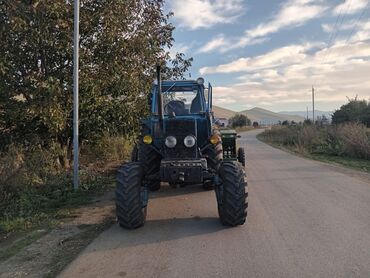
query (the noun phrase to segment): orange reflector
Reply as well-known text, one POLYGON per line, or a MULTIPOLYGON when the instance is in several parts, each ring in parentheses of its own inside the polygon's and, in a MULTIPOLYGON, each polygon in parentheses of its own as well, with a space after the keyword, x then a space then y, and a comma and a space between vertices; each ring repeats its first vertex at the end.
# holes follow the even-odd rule
POLYGON ((210 142, 214 145, 216 145, 219 141, 220 143, 221 139, 219 135, 215 134, 213 134, 210 138, 210 142))

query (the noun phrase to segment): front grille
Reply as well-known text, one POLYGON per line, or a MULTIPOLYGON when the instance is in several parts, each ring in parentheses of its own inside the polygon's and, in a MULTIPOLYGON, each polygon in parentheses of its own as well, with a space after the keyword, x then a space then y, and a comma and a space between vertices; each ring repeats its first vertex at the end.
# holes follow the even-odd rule
POLYGON ((193 120, 186 120, 168 119, 165 123, 165 132, 166 134, 175 136, 178 135, 184 135, 186 136, 190 134, 197 135, 195 134, 196 130, 196 122, 193 120))
POLYGON ((193 135, 196 136, 196 121, 192 120, 176 119, 169 119, 165 121, 165 135, 168 136, 172 135, 176 137, 177 141, 177 145, 172 149, 165 147, 165 157, 169 159, 175 159, 196 158, 197 156, 197 144, 191 148, 185 147, 184 143, 184 138, 189 135, 193 135))

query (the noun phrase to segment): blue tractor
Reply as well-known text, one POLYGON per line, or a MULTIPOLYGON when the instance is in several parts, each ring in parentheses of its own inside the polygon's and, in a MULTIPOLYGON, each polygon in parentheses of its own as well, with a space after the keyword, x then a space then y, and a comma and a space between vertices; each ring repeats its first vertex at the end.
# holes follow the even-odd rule
POLYGON ((212 86, 205 87, 203 77, 196 80, 161 81, 160 67, 157 67, 157 84, 153 86, 150 96, 151 114, 149 118, 143 120, 142 130, 132 156, 132 161, 123 165, 118 172, 116 194, 116 211, 119 224, 122 228, 135 229, 145 224, 149 190, 158 190, 162 182, 166 182, 174 187, 192 184, 202 184, 205 189, 214 189, 216 194, 219 217, 223 225, 230 226, 244 225, 247 214, 247 198, 245 174, 244 167, 237 161, 223 160, 223 152, 222 137, 214 122, 212 107, 212 86))

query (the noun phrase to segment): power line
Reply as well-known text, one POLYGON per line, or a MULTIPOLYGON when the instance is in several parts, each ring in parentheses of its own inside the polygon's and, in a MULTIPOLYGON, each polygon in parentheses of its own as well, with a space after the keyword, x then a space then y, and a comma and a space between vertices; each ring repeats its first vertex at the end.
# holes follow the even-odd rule
MULTIPOLYGON (((347 12, 349 9, 351 5, 352 1, 353 0, 350 0, 347 5, 347 8, 345 13, 343 14, 339 27, 343 24, 344 19, 346 16, 347 12)), ((338 34, 339 28, 338 28, 336 33, 335 34, 333 41, 335 41, 336 38, 338 34)))
MULTIPOLYGON (((322 65, 326 63, 330 56, 329 56, 331 48, 330 48, 332 43, 336 41, 335 40, 343 23, 347 13, 352 4, 352 0, 349 0, 348 4, 346 6, 342 6, 336 19, 336 21, 332 31, 330 35, 329 34, 329 39, 327 45, 327 50, 322 61, 322 65), (344 11, 344 7, 346 7, 345 9, 344 11), (338 22, 340 22, 339 24, 338 26, 338 22)), ((312 95, 313 115, 313 122, 315 121, 314 116, 314 95, 315 91, 313 84, 312 86, 312 95)), ((313 83, 314 85, 315 83, 317 88, 318 84, 316 84, 317 81, 317 76, 313 83)))
POLYGON ((337 37, 339 30, 343 23, 346 16, 347 12, 351 6, 352 0, 350 0, 347 5, 346 8, 345 12, 343 14, 343 10, 344 6, 343 5, 341 9, 338 14, 335 25, 329 37, 329 39, 327 45, 327 51, 322 62, 325 63, 329 57, 330 49, 331 44, 334 42, 337 37), (339 22, 339 18, 341 18, 339 26, 337 23, 339 22))
POLYGON ((358 24, 364 15, 367 10, 367 6, 368 7, 370 2, 367 2, 367 3, 359 17, 357 19, 350 33, 349 34, 345 43, 345 45, 347 45, 356 28, 358 27, 358 24))
POLYGON ((313 111, 312 109, 313 125, 315 122, 315 90, 313 84, 312 86, 312 107, 313 111))
POLYGON ((334 32, 337 32, 337 27, 339 20, 339 19, 342 15, 343 9, 343 5, 340 10, 336 19, 335 25, 334 26, 330 33, 328 43, 327 41, 327 46, 328 48, 331 43, 334 36, 334 32))

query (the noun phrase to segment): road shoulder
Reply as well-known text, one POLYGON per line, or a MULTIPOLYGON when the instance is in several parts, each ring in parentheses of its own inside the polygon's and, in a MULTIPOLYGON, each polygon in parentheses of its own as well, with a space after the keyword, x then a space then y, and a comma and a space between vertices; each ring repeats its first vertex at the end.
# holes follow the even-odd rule
MULTIPOLYGON (((71 213, 68 218, 60 220, 58 225, 54 228, 49 230, 45 229, 39 229, 17 240, 14 244, 31 236, 34 241, 17 252, 4 260, 0 261, 0 278, 15 277, 54 277, 60 272, 72 261, 76 258, 81 251, 89 244, 102 232, 111 226, 114 221, 113 193, 109 192, 102 196, 97 198, 89 205, 75 209, 71 213)), ((8 248, 14 248, 14 246, 8 246, 8 248)))
POLYGON ((298 157, 311 161, 313 161, 319 164, 329 170, 330 170, 347 175, 351 177, 357 178, 370 184, 370 174, 365 171, 358 170, 353 168, 338 164, 333 161, 327 162, 328 161, 323 161, 309 155, 305 155, 297 152, 291 149, 269 142, 267 142, 256 136, 256 139, 260 142, 267 145, 298 157))

